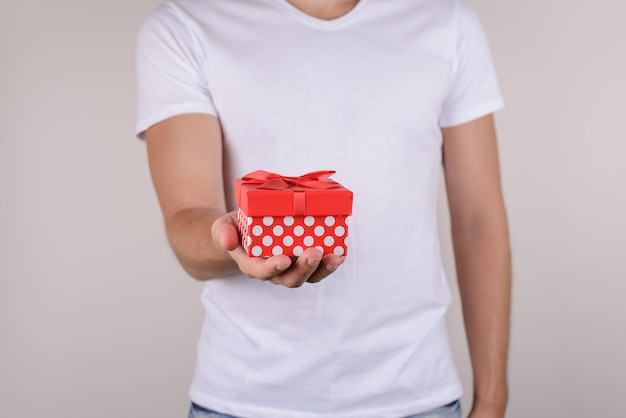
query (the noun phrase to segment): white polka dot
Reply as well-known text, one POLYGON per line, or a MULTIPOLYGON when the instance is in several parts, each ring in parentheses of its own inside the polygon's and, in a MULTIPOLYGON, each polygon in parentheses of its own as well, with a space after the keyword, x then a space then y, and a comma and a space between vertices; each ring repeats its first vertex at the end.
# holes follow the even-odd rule
POLYGON ((314 230, 314 234, 319 237, 323 235, 324 235, 325 231, 324 227, 322 226, 316 226, 314 230))
POLYGON ((303 251, 303 248, 299 246, 297 246, 293 248, 293 253, 295 256, 299 256, 302 255, 303 251))
POLYGON ((301 226, 299 225, 295 227, 293 231, 296 236, 302 236, 304 233, 304 228, 301 226))
POLYGON ((294 223, 294 217, 290 216, 285 216, 283 220, 284 225, 287 226, 292 226, 294 223))
POLYGON ((332 236, 328 236, 324 238, 324 244, 329 247, 333 245, 335 242, 334 238, 332 236))
POLYGON ((342 226, 337 226, 334 231, 336 236, 340 237, 344 235, 345 233, 345 228, 342 226))
POLYGON ((257 225, 252 228, 252 234, 255 236, 260 236, 263 232, 263 228, 259 225, 257 225))
POLYGON ((260 256, 262 253, 262 248, 260 246, 256 246, 252 248, 252 255, 256 257, 260 256))
POLYGON ((305 245, 309 247, 313 245, 314 243, 314 238, 310 236, 306 236, 303 241, 304 245, 305 245))
POLYGON ((275 246, 272 250, 273 255, 279 255, 283 254, 283 248, 279 246, 275 246))
POLYGON ((250 226, 252 224, 253 220, 253 218, 252 217, 248 217, 247 220, 247 225, 250 226))
POLYGON ((263 224, 267 226, 269 226, 273 224, 274 220, 272 216, 267 216, 263 217, 263 224))
POLYGON ((314 224, 315 220, 313 216, 306 216, 304 220, 305 225, 308 226, 312 226, 314 224))
POLYGON ((268 235, 263 237, 262 242, 264 246, 271 246, 273 242, 273 238, 270 236, 268 235))
POLYGON ((288 247, 292 246, 294 242, 294 240, 292 236, 291 236, 288 235, 283 238, 283 245, 284 245, 288 247))
POLYGON ((250 246, 252 243, 252 238, 253 237, 249 236, 247 238, 247 246, 250 246))
POLYGON ((332 227, 335 223, 335 218, 332 216, 327 216, 325 219, 325 224, 330 227, 331 225, 332 227))
POLYGON ((340 246, 336 246, 334 250, 334 254, 339 255, 337 256, 342 256, 345 252, 344 247, 340 246))
POLYGON ((322 253, 324 253, 324 248, 320 246, 316 246, 315 248, 317 249, 322 253))
POLYGON ((282 236, 283 232, 284 234, 284 229, 282 226, 278 225, 277 225, 273 228, 273 232, 274 236, 282 236))

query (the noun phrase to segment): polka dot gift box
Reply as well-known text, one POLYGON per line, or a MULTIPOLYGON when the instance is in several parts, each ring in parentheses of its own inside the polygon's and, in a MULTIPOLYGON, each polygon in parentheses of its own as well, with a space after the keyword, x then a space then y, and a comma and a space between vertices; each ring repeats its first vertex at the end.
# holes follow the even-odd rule
POLYGON ((235 194, 239 210, 238 224, 243 246, 249 256, 264 257, 283 254, 291 256, 299 256, 307 248, 316 247, 324 254, 334 253, 341 256, 347 254, 346 238, 348 231, 345 218, 350 215, 352 210, 353 193, 338 183, 329 178, 335 171, 319 171, 308 173, 298 177, 291 177, 260 170, 248 174, 235 181, 235 194))

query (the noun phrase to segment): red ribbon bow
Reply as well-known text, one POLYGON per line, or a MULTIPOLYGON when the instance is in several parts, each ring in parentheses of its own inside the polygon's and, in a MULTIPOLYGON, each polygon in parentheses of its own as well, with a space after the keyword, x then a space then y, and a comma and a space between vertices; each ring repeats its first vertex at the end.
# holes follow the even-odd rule
POLYGON ((293 189, 293 199, 294 215, 301 216, 305 214, 306 208, 305 192, 301 188, 310 188, 322 190, 342 187, 339 183, 328 179, 336 172, 331 170, 315 171, 296 177, 283 176, 279 174, 262 170, 258 170, 247 174, 241 178, 243 184, 258 185, 256 189, 271 189, 276 190, 293 189))
POLYGON ((310 172, 297 177, 282 176, 280 174, 259 170, 247 174, 241 178, 244 184, 261 184, 256 188, 263 189, 270 189, 281 190, 298 186, 319 189, 327 189, 341 187, 340 184, 328 179, 336 172, 332 170, 325 170, 310 172))

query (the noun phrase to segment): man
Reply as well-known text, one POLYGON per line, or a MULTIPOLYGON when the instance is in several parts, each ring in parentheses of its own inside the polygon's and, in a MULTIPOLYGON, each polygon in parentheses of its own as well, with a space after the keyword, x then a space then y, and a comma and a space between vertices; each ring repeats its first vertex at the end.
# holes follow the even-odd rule
POLYGON ((510 261, 506 215, 501 192, 495 130, 491 114, 503 106, 488 49, 478 18, 458 0, 345 1, 279 0, 173 0, 160 5, 143 23, 138 40, 139 109, 138 135, 147 141, 151 172, 165 220, 168 238, 184 270, 206 283, 202 298, 206 314, 191 391, 191 417, 309 418, 459 417, 461 390, 448 347, 444 317, 450 297, 440 259, 436 220, 436 201, 440 168, 443 163, 450 210, 456 263, 474 375, 472 418, 504 417, 507 397, 506 369, 509 331, 510 261), (353 216, 349 219, 348 256, 341 257, 310 248, 295 260, 283 255, 266 258, 248 258, 239 244, 233 195, 233 179, 259 169, 294 175, 321 169, 337 170, 336 179, 354 192, 353 216))

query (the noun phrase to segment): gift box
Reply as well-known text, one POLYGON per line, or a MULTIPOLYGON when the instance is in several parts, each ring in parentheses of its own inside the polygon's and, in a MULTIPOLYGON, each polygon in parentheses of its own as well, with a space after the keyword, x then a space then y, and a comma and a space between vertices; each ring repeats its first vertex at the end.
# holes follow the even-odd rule
POLYGON ((235 194, 238 207, 238 225, 243 247, 249 256, 262 257, 284 254, 290 256, 300 256, 305 249, 313 247, 317 248, 324 254, 333 253, 342 256, 347 254, 346 237, 349 230, 345 220, 352 212, 353 193, 338 183, 329 178, 335 171, 316 171, 297 177, 291 177, 260 170, 248 174, 235 182, 235 194))

